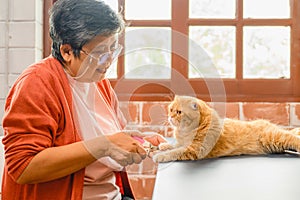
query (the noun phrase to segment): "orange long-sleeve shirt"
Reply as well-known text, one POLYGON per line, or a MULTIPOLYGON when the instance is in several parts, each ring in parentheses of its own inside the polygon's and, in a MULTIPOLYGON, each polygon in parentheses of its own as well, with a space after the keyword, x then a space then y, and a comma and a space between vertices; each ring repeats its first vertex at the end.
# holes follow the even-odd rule
MULTIPOLYGON (((2 184, 2 200, 10 200, 14 199, 19 200, 38 200, 45 199, 49 200, 53 199, 60 200, 77 200, 82 199, 83 186, 85 170, 83 169, 75 173, 56 180, 37 184, 26 184, 22 185, 15 183, 18 178, 34 156, 45 148, 64 145, 80 141, 79 136, 76 131, 72 116, 72 95, 70 87, 62 66, 56 59, 51 56, 31 66, 26 69, 17 80, 9 92, 5 106, 5 112, 3 120, 4 135, 3 142, 5 150, 5 163, 2 184)), ((108 80, 102 80, 98 85, 100 89, 105 93, 108 101, 114 103, 116 99, 111 99, 113 91, 108 80)))

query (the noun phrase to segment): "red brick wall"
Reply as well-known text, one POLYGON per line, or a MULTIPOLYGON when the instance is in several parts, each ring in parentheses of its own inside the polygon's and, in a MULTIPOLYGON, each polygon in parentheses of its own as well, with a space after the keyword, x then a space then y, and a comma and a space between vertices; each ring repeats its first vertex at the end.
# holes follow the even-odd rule
MULTIPOLYGON (((266 119, 272 122, 288 128, 300 126, 300 103, 268 103, 260 102, 256 103, 252 102, 231 102, 229 103, 210 103, 210 105, 218 111, 219 115, 223 117, 234 118, 242 120, 266 119)), ((120 102, 120 106, 128 122, 128 128, 133 129, 137 129, 143 131, 155 131, 167 137, 172 136, 172 129, 167 122, 167 107, 170 102, 120 102)), ((157 166, 149 157, 140 164, 127 167, 128 174, 136 197, 139 199, 151 199, 154 185, 157 166)))

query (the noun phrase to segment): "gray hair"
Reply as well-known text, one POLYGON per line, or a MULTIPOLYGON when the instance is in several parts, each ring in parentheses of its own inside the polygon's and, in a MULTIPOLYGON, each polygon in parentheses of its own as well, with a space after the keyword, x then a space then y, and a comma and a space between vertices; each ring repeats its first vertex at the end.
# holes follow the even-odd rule
POLYGON ((60 52, 60 46, 63 44, 69 44, 72 48, 75 57, 79 57, 82 46, 86 44, 96 36, 98 35, 109 36, 116 33, 123 31, 125 25, 123 20, 121 16, 115 12, 107 5, 103 1, 91 0, 58 0, 49 11, 50 17, 50 36, 52 40, 52 56, 58 59, 62 63, 64 63, 64 60, 60 52))

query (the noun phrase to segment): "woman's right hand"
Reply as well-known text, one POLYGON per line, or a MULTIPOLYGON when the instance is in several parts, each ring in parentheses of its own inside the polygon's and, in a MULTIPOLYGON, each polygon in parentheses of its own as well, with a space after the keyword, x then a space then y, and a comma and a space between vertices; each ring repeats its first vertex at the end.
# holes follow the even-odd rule
POLYGON ((124 166, 130 165, 134 163, 138 164, 139 163, 144 159, 146 158, 147 152, 139 142, 131 137, 131 133, 129 132, 119 132, 114 134, 104 136, 108 139, 109 145, 105 154, 113 159, 121 165, 124 166))

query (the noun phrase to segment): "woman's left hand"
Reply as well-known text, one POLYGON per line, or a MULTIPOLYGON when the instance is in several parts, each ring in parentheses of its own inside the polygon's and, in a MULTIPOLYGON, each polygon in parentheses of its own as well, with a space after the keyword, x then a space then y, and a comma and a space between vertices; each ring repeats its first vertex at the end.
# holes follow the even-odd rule
POLYGON ((128 132, 133 138, 141 143, 147 151, 147 155, 150 157, 151 157, 156 153, 158 152, 158 146, 162 143, 167 143, 167 140, 161 135, 155 132, 149 132, 131 131, 129 132, 128 132))

